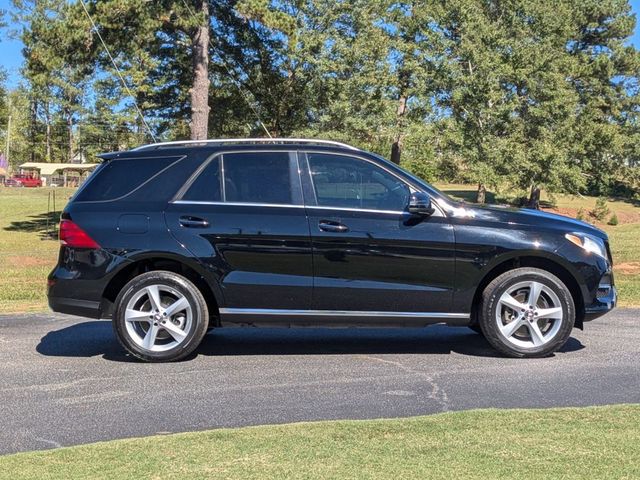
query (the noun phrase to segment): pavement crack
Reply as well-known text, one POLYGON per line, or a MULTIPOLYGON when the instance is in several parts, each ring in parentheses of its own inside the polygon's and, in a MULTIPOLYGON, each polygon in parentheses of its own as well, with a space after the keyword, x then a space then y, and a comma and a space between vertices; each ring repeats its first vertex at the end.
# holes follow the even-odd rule
POLYGON ((432 375, 425 372, 407 366, 401 362, 390 360, 368 355, 358 355, 359 357, 394 366, 402 370, 403 371, 417 376, 424 380, 430 387, 431 391, 426 397, 436 402, 440 407, 441 411, 448 411, 450 405, 448 396, 445 390, 439 384, 437 380, 438 374, 432 375))
POLYGON ((55 441, 40 437, 34 437, 35 440, 45 444, 50 445, 55 448, 61 448, 62 446, 60 443, 55 441))

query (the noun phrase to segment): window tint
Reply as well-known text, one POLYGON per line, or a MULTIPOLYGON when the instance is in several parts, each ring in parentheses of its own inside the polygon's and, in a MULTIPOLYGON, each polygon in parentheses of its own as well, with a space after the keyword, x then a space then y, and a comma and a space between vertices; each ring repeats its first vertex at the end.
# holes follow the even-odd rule
POLYGON ((164 169, 182 157, 172 157, 150 158, 117 159, 109 161, 98 169, 84 188, 78 194, 75 201, 106 201, 113 200, 127 195, 164 169))
POLYGON ((250 153, 223 154, 225 201, 230 202, 282 204, 296 204, 300 203, 298 196, 293 193, 298 191, 297 168, 292 168, 293 161, 287 152, 252 152, 250 153))
POLYGON ((309 153, 308 156, 311 174, 318 205, 322 206, 382 210, 404 210, 407 206, 410 193, 408 186, 403 182, 383 169, 369 162, 359 159, 342 155, 309 153))
POLYGON ((198 176, 183 196, 182 200, 199 201, 221 201, 222 197, 221 193, 220 170, 220 157, 214 157, 205 168, 198 176))

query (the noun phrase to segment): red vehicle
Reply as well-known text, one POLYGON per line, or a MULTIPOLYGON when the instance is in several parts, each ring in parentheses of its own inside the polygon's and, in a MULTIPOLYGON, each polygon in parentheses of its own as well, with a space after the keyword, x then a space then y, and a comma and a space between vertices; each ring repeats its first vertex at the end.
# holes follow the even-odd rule
POLYGON ((42 180, 36 177, 28 175, 18 174, 19 175, 14 175, 10 178, 8 183, 12 183, 15 182, 15 186, 30 187, 42 187, 42 180))

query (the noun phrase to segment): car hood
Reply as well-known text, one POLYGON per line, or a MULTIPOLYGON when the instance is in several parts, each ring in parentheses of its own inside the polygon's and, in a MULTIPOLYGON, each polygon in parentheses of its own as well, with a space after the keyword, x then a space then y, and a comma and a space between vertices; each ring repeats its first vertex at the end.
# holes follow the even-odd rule
POLYGON ((451 209, 452 216, 457 217, 461 217, 474 218, 481 221, 492 221, 517 225, 537 226, 541 228, 549 228, 571 232, 586 233, 607 240, 607 234, 598 228, 588 223, 569 217, 553 213, 530 209, 496 205, 489 206, 483 205, 473 205, 461 203, 451 209))

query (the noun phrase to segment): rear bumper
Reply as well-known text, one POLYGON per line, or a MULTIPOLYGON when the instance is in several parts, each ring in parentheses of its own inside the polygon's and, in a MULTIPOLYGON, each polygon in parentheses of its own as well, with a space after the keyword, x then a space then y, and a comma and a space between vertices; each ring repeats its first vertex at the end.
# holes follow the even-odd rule
POLYGON ((102 318, 104 309, 102 294, 105 284, 105 279, 100 278, 89 280, 78 278, 77 272, 70 271, 58 265, 48 276, 47 289, 48 304, 52 311, 67 314, 92 318, 102 318))
POLYGON ((62 246, 58 263, 48 276, 47 283, 47 293, 49 306, 53 311, 73 315, 94 318, 103 318, 110 315, 111 302, 104 298, 105 289, 112 278, 127 264, 126 260, 115 256, 105 250, 85 249, 78 249, 62 246))
POLYGON ((48 299, 49 306, 53 311, 61 313, 92 318, 101 318, 101 306, 100 302, 95 302, 91 301, 60 297, 55 297, 49 296, 48 299))

